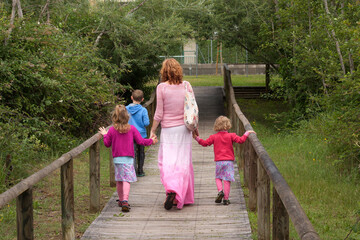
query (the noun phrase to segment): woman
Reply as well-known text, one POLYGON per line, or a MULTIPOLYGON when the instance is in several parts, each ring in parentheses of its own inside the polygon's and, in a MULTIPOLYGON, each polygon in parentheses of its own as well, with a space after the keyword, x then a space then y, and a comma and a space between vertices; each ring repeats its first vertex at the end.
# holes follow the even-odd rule
POLYGON ((182 69, 179 63, 174 58, 164 60, 160 73, 161 75, 161 82, 157 87, 157 104, 153 124, 151 130, 150 138, 156 138, 155 131, 161 122, 161 128, 160 143, 158 157, 158 164, 160 171, 161 180, 167 194, 164 206, 165 209, 170 210, 175 203, 178 209, 182 209, 185 204, 190 204, 194 203, 194 177, 192 161, 192 133, 188 130, 184 124, 184 113, 185 83, 192 91, 190 83, 182 81, 182 69))

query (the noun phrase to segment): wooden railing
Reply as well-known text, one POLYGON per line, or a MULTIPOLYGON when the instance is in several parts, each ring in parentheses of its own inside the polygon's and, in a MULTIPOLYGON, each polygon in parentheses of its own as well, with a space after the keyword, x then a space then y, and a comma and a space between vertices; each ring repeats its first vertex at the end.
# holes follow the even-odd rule
MULTIPOLYGON (((257 234, 259 240, 269 240, 271 236, 271 232, 270 226, 272 226, 272 239, 289 239, 289 216, 301 240, 316 240, 320 239, 298 201, 285 180, 255 134, 250 134, 248 141, 241 145, 236 145, 236 153, 240 160, 240 168, 243 169, 244 177, 244 184, 248 187, 249 193, 248 206, 251 211, 257 211, 257 216, 258 220, 257 225, 257 234), (272 208, 271 208, 270 189, 270 180, 273 186, 272 208), (272 209, 272 225, 270 221, 270 211, 272 209)), ((253 130, 251 125, 240 109, 236 101, 231 80, 231 73, 227 66, 228 65, 224 65, 224 88, 226 100, 226 107, 227 113, 232 122, 234 132, 241 136, 246 130, 253 130)))
MULTIPOLYGON (((90 212, 98 212, 100 209, 100 144, 101 134, 97 133, 75 148, 64 154, 59 158, 44 168, 30 176, 6 191, 0 194, 0 209, 12 200, 16 198, 17 228, 17 239, 34 239, 33 216, 33 194, 32 187, 37 183, 57 169, 61 168, 60 176, 61 186, 61 201, 62 223, 62 238, 67 240, 70 239, 75 239, 74 212, 74 181, 73 162, 74 158, 89 148, 90 201, 90 212)), ((150 119, 153 119, 155 108, 155 92, 153 92, 149 101, 144 104, 148 111, 150 119)), ((115 187, 114 171, 112 161, 112 155, 110 152, 110 185, 115 187)))

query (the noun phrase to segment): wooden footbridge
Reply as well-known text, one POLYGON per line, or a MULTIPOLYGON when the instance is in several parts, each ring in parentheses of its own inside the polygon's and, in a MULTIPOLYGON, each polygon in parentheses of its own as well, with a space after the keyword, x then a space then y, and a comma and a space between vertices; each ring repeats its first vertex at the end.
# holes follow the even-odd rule
MULTIPOLYGON (((300 239, 320 239, 294 195, 256 136, 251 134, 246 144, 236 145, 236 155, 239 161, 239 167, 244 175, 244 184, 250 190, 246 206, 239 175, 236 173, 236 182, 232 184, 230 196, 231 204, 227 206, 214 203, 217 192, 214 176, 213 152, 212 147, 204 148, 193 142, 193 160, 195 180, 195 204, 184 206, 183 210, 172 209, 168 211, 164 209, 165 192, 160 180, 157 164, 157 145, 150 147, 145 164, 146 177, 139 178, 137 183, 132 184, 129 200, 132 208, 129 213, 122 213, 116 202, 117 196, 115 192, 104 209, 100 210, 99 155, 99 143, 100 135, 96 134, 78 147, 63 155, 48 166, 24 180, 0 195, 0 209, 13 199, 17 198, 17 225, 18 239, 34 239, 32 197, 32 186, 57 169, 61 167, 62 223, 62 239, 75 239, 74 212, 73 158, 89 148, 90 168, 90 211, 102 211, 97 219, 86 230, 81 239, 252 239, 252 235, 247 210, 257 211, 257 239, 289 239, 289 219, 291 219, 300 239), (270 181, 273 187, 273 195, 270 199, 270 181), (272 209, 272 219, 269 218, 272 209)), ((195 87, 194 89, 200 110, 200 134, 204 139, 213 133, 212 128, 215 117, 226 113, 232 121, 233 131, 240 135, 252 128, 250 124, 237 105, 231 81, 230 71, 224 66, 224 87, 195 87)), ((154 94, 151 100, 145 104, 152 116, 155 110, 154 94)))
MULTIPOLYGON (((83 235, 82 239, 215 239, 251 239, 251 229, 246 209, 245 200, 241 188, 238 173, 236 182, 231 188, 231 204, 227 206, 214 203, 217 192, 214 176, 215 172, 212 148, 203 148, 194 141, 193 146, 193 161, 195 181, 195 204, 185 206, 181 211, 174 208, 169 211, 165 210, 163 206, 165 195, 164 189, 160 181, 159 171, 157 165, 157 145, 153 146, 147 154, 147 160, 145 164, 146 177, 139 178, 137 183, 132 184, 129 199, 132 208, 130 212, 119 217, 120 208, 116 204, 117 194, 115 193, 99 216, 90 226, 83 235)), ((200 136, 207 137, 213 133, 212 126, 217 116, 224 114, 223 99, 221 87, 196 87, 194 89, 200 110, 200 136), (210 101, 207 97, 209 93, 212 97, 210 101)))

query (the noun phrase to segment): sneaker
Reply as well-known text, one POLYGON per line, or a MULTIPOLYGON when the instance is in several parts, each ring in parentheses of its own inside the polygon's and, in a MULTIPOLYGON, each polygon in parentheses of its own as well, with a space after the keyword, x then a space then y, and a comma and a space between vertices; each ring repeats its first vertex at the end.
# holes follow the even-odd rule
POLYGON ((222 200, 224 196, 224 194, 222 190, 219 192, 218 193, 218 194, 215 200, 215 203, 221 203, 222 200))
POLYGON ((128 201, 125 200, 121 202, 122 204, 122 212, 129 212, 130 208, 129 203, 128 205, 128 201))
POLYGON ((229 205, 230 204, 230 200, 225 200, 224 198, 223 203, 223 205, 229 205))
POLYGON ((122 207, 122 200, 121 202, 118 198, 116 201, 117 202, 119 207, 122 207))
POLYGON ((138 173, 137 176, 138 177, 144 177, 145 175, 145 173, 143 171, 142 173, 138 173))
POLYGON ((169 210, 173 207, 173 203, 176 196, 176 193, 172 192, 170 193, 168 193, 167 196, 166 200, 164 204, 164 208, 167 210, 169 210))

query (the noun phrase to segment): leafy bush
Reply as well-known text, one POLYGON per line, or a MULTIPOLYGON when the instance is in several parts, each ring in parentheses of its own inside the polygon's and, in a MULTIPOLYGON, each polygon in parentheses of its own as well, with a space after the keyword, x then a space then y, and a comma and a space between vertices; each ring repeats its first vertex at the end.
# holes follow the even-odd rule
POLYGON ((349 174, 349 177, 359 176, 360 172, 360 113, 358 109, 360 108, 360 97, 359 93, 360 89, 360 81, 356 78, 352 77, 350 78, 346 78, 341 84, 339 83, 330 96, 322 98, 324 111, 320 113, 315 117, 307 121, 301 122, 299 131, 315 133, 323 138, 327 143, 329 147, 331 163, 338 166, 338 169, 347 174, 349 174))
MULTIPOLYGON (((102 69, 113 69, 114 66, 101 59, 94 50, 93 45, 75 35, 66 33, 54 26, 23 21, 18 23, 12 32, 10 40, 7 45, 0 44, 0 163, 3 168, 6 156, 11 156, 13 170, 11 180, 16 181, 26 176, 26 172, 32 168, 34 163, 54 156, 59 152, 65 152, 79 143, 79 139, 93 134, 99 125, 107 119, 108 106, 114 104, 113 90, 121 89, 121 85, 112 81, 103 73, 102 69)), ((0 27, 5 29, 4 24, 0 27)))
POLYGON ((107 67, 105 62, 100 59, 94 52, 92 46, 74 36, 62 32, 58 29, 50 26, 28 23, 22 25, 21 29, 13 30, 12 41, 6 46, 0 46, 1 61, 0 76, 1 104, 11 109, 16 109, 20 114, 24 114, 26 122, 26 117, 37 117, 39 121, 43 121, 52 126, 57 126, 59 130, 64 130, 78 136, 87 132, 103 110, 99 107, 105 103, 113 100, 111 88, 119 88, 119 84, 114 84, 99 70, 99 66, 107 67))

